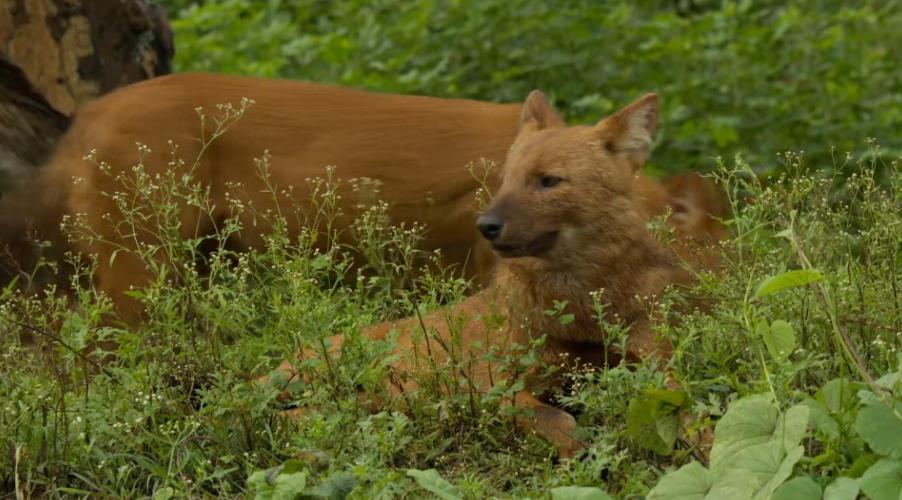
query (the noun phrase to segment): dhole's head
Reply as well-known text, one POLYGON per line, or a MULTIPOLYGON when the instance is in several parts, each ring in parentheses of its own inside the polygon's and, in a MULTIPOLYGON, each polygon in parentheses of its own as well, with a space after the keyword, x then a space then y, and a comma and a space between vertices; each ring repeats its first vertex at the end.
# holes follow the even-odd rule
POLYGON ((502 182, 491 203, 478 219, 479 230, 501 256, 509 258, 530 257, 564 263, 587 247, 625 240, 643 226, 633 191, 637 171, 645 161, 658 124, 658 103, 655 94, 647 95, 593 126, 566 126, 541 92, 533 90, 523 105, 518 136, 511 148, 501 172, 502 182))

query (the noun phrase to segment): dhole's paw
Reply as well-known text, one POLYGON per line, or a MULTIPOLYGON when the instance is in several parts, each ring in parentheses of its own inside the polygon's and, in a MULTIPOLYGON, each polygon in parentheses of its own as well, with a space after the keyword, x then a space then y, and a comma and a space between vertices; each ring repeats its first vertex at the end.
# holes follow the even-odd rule
POLYGON ((560 458, 571 458, 579 451, 585 448, 585 444, 572 437, 577 427, 576 419, 565 411, 549 405, 543 404, 531 407, 534 413, 531 417, 524 416, 518 418, 518 424, 535 432, 552 443, 558 451, 560 458))
POLYGON ((557 408, 548 406, 535 409, 536 430, 542 435, 551 441, 558 450, 561 458, 571 458, 579 451, 585 448, 584 444, 573 437, 577 424, 575 418, 570 414, 557 408))

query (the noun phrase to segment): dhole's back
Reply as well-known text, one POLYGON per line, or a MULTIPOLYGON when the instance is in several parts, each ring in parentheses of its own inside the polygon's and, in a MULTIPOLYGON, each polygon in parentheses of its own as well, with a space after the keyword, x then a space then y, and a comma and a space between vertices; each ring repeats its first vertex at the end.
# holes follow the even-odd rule
MULTIPOLYGON (((228 185, 240 183, 258 211, 273 208, 274 200, 266 193, 254 160, 269 150, 269 179, 278 189, 294 188, 294 196, 301 201, 309 196, 307 179, 325 176, 326 166, 335 166, 345 217, 337 222, 346 238, 354 207, 380 199, 389 202, 392 224, 420 222, 428 228, 422 245, 426 250, 441 249, 448 263, 465 264, 467 276, 487 275, 487 256, 474 251, 480 240, 473 223, 477 210, 474 194, 481 183, 468 172, 467 165, 480 159, 501 162, 516 133, 519 106, 467 100, 381 94, 320 84, 204 74, 180 74, 150 80, 121 89, 84 107, 41 175, 42 208, 61 205, 61 213, 84 213, 89 223, 115 241, 103 214, 117 214, 112 200, 105 194, 123 189, 83 156, 96 149, 98 160, 110 164, 113 174, 126 171, 138 160, 137 141, 152 149, 142 161, 150 175, 164 171, 171 157, 168 140, 178 145, 179 156, 190 164, 201 153, 201 122, 196 108, 202 107, 206 116, 204 136, 210 138, 217 104, 231 103, 236 106, 244 96, 255 101, 243 117, 204 151, 195 174, 196 180, 210 187, 211 202, 223 213, 213 213, 213 219, 226 216, 228 185), (352 190, 349 179, 368 178, 378 193, 352 190)), ((146 279, 141 264, 122 257, 114 266, 107 265, 112 248, 102 244, 82 245, 77 249, 101 255, 96 276, 99 287, 122 303, 122 292, 146 279)), ((204 229, 205 221, 193 220, 194 214, 186 210, 183 227, 204 229)), ((246 246, 259 243, 259 234, 246 230, 239 243, 246 246)))
POLYGON ((367 177, 380 183, 380 197, 391 202, 396 222, 425 222, 430 229, 425 246, 437 248, 464 242, 458 233, 476 230, 460 223, 473 218, 476 210, 472 197, 477 181, 467 173, 467 163, 482 158, 500 162, 515 135, 518 106, 464 100, 382 94, 310 83, 200 74, 185 74, 159 78, 127 87, 83 108, 47 171, 56 186, 73 174, 89 180, 86 189, 74 189, 80 197, 107 183, 106 178, 81 157, 92 149, 116 170, 124 170, 137 159, 135 140, 148 145, 154 152, 145 160, 150 171, 166 168, 170 139, 180 146, 181 156, 190 161, 199 153, 200 120, 194 108, 203 107, 208 117, 206 127, 208 136, 213 128, 210 118, 217 104, 236 103, 244 96, 256 101, 247 114, 205 152, 197 180, 212 183, 214 202, 223 195, 225 182, 242 182, 252 191, 259 183, 254 162, 266 149, 271 153, 270 172, 275 185, 303 190, 307 178, 324 175, 326 166, 334 166, 340 179, 367 177))

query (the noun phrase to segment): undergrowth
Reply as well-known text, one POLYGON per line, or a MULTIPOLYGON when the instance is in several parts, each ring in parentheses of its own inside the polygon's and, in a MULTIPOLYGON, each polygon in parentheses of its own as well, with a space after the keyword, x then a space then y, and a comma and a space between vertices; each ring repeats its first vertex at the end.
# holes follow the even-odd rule
MULTIPOLYGON (((822 489, 851 499, 860 489, 873 498, 897 498, 902 476, 902 422, 898 387, 902 333, 902 179, 897 162, 885 163, 875 143, 860 155, 840 157, 830 165, 806 165, 802 154, 781 154, 783 175, 763 184, 740 157, 716 170, 733 206, 729 239, 722 243, 723 270, 703 275, 689 295, 702 298, 697 309, 678 308, 687 291, 671 290, 663 300, 658 329, 675 347, 670 369, 682 390, 665 389, 665 376, 651 366, 623 364, 579 373, 558 400, 578 417, 580 438, 589 446, 574 459, 560 461, 549 444, 514 427, 512 410, 502 403, 517 389, 516 382, 474 395, 453 368, 400 403, 384 396, 392 342, 370 342, 356 335, 362 326, 427 310, 463 298, 469 284, 436 266, 439 257, 416 250, 423 227, 392 227, 384 202, 361 208, 352 227, 358 248, 345 245, 348 236, 333 229, 342 183, 330 168, 309 183, 310 199, 297 199, 288 187, 266 184, 278 210, 261 210, 241 198, 241 186, 233 186, 232 215, 211 233, 181 238, 181 206, 209 214, 208 193, 191 180, 192 160, 182 161, 175 146, 168 176, 149 176, 140 161, 118 177, 123 189, 121 235, 140 230, 153 236, 120 251, 140 256, 154 270, 155 280, 132 295, 146 307, 148 320, 138 328, 110 322, 111 302, 90 286, 91 259, 72 255, 71 293, 22 294, 11 284, 0 295, 0 487, 11 494, 172 498, 226 496, 357 498, 421 497, 430 492, 444 498, 522 497, 671 498, 680 490, 701 497, 820 498, 822 489), (325 352, 325 338, 339 332, 348 337, 341 359, 317 355, 301 363, 306 376, 293 403, 278 402, 279 385, 254 383, 293 352, 325 352), (259 248, 240 252, 229 247, 229 238, 251 220, 269 229, 259 248), (687 438, 717 428, 711 457, 698 454, 687 438)), ((70 238, 96 238, 100 235, 77 218, 66 221, 70 238)), ((261 151, 258 173, 267 183, 268 156, 261 151)), ((537 362, 528 355, 507 361, 521 366, 537 362)), ((242 109, 224 108, 225 117, 240 116, 242 109)), ((229 119, 210 122, 228 128, 229 119)))

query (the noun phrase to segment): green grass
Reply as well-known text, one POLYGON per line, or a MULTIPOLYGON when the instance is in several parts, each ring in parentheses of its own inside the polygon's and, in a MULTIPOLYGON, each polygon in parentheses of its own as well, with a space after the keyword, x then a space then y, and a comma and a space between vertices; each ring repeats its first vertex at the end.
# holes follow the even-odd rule
MULTIPOLYGON (((256 215, 272 228, 263 248, 241 254, 230 252, 224 242, 240 228, 238 215, 255 208, 234 199, 232 217, 211 237, 178 239, 179 204, 207 207, 204 191, 192 182, 188 163, 159 178, 150 178, 139 166, 119 181, 135 197, 121 197, 125 234, 144 223, 143 215, 154 214, 157 238, 136 250, 156 271, 157 279, 135 295, 148 307, 148 321, 138 328, 109 327, 110 301, 89 287, 90 262, 76 259, 71 303, 51 290, 24 297, 11 285, 0 295, 0 448, 0 484, 5 491, 28 494, 134 497, 279 495, 287 492, 334 498, 421 497, 428 490, 459 497, 568 495, 567 486, 598 487, 618 498, 642 498, 669 472, 698 458, 690 444, 692 433, 712 428, 740 398, 763 393, 769 409, 811 416, 798 438, 805 453, 787 465, 790 476, 825 487, 841 476, 853 482, 878 462, 893 471, 902 447, 892 448, 901 435, 896 379, 868 382, 900 369, 898 348, 902 338, 902 179, 898 162, 886 162, 877 145, 870 143, 828 165, 808 165, 800 154, 780 154, 782 175, 764 184, 740 157, 714 170, 732 202, 731 237, 722 243, 724 269, 716 275, 704 274, 690 294, 704 298, 704 309, 676 313, 687 292, 672 290, 664 297, 658 331, 675 345, 671 369, 685 392, 666 391, 663 373, 651 367, 619 365, 578 374, 559 400, 578 416, 580 437, 590 446, 574 460, 558 460, 549 444, 514 427, 512 412, 501 403, 513 389, 506 384, 475 398, 452 372, 440 374, 445 387, 463 387, 448 394, 430 383, 402 404, 382 398, 391 342, 374 343, 355 335, 362 326, 461 299, 468 284, 428 266, 415 275, 406 270, 435 258, 414 250, 419 229, 390 227, 383 203, 363 213, 354 227, 365 263, 352 267, 356 252, 341 245, 329 222, 335 215, 337 182, 328 170, 313 185, 313 199, 295 200, 272 189, 282 211, 256 215), (341 359, 327 361, 320 355, 304 362, 305 382, 293 388, 306 412, 300 420, 286 419, 275 385, 257 386, 251 380, 268 373, 281 359, 304 348, 322 351, 321 339, 341 331, 351 338, 341 359), (102 360, 84 349, 112 338, 119 346, 102 360), (286 228, 289 217, 299 217, 309 229, 291 239, 286 228), (694 417, 689 435, 667 431, 682 419, 677 413, 694 417), (883 419, 889 434, 867 433, 869 418, 883 419), (837 378, 855 381, 845 396, 835 397, 837 378), (324 248, 314 247, 319 231, 330 235, 324 248), (204 258, 205 275, 193 264, 204 258), (200 253, 213 242, 214 255, 200 253), (828 408, 819 413, 809 399, 828 408), (358 386, 372 397, 359 399, 358 386)), ((94 238, 97 234, 77 218, 66 221, 72 238, 94 238)), ((717 432, 720 440, 741 439, 728 431, 717 432)), ((683 482, 686 474, 665 477, 683 482)), ((265 156, 258 167, 266 177, 265 156)))
MULTIPOLYGON (((314 80, 396 92, 519 102, 532 88, 543 88, 572 122, 592 121, 648 90, 662 94, 662 131, 649 167, 654 171, 709 170, 719 178, 734 205, 721 273, 700 275, 696 290, 668 292, 656 329, 676 347, 671 367, 683 391, 665 390, 664 374, 647 366, 618 366, 577 374, 559 400, 578 416, 580 437, 591 446, 573 460, 558 460, 548 443, 518 430, 502 401, 513 389, 507 384, 475 399, 465 390, 439 393, 432 378, 404 405, 382 400, 390 343, 371 343, 356 335, 364 326, 458 300, 467 293, 467 283, 432 266, 415 275, 407 271, 434 258, 413 249, 422 228, 392 228, 384 204, 363 213, 354 228, 360 249, 344 248, 329 227, 336 208, 336 182, 325 168, 311 199, 292 199, 273 189, 283 212, 255 214, 272 228, 264 247, 239 255, 224 244, 240 228, 239 215, 255 208, 232 199, 232 215, 212 237, 178 239, 178 205, 209 209, 203 190, 191 182, 188 163, 161 179, 144 177, 140 168, 121 180, 123 189, 139 195, 118 198, 125 234, 155 216, 157 240, 136 249, 158 278, 137 295, 149 310, 147 323, 135 328, 109 326, 111 302, 90 287, 91 260, 73 255, 69 296, 47 289, 26 297, 11 285, 0 293, 0 490, 11 496, 293 497, 300 492, 326 498, 464 497, 601 498, 601 489, 617 498, 663 498, 679 488, 697 491, 753 486, 763 499, 822 498, 854 497, 859 488, 872 499, 897 498, 902 466, 899 345, 902 339, 902 182, 899 165, 902 74, 898 68, 902 13, 899 2, 816 0, 733 2, 706 1, 568 2, 560 5, 527 0, 433 1, 322 1, 161 0, 174 22, 178 70, 205 70, 314 80), (339 331, 351 338, 343 356, 329 364, 320 356, 305 362, 306 383, 292 387, 300 400, 288 405, 276 401, 277 389, 251 383, 302 347, 320 352, 322 338, 339 331), (691 446, 692 434, 717 427, 717 446, 744 443, 702 465, 691 446), (85 351, 110 339, 119 346, 102 359, 85 351), (287 235, 287 221, 297 216, 309 229, 293 239, 287 235), (687 312, 680 306, 687 296, 702 297, 703 309, 687 312), (311 409, 298 422, 284 416, 296 403, 311 409), (686 414, 693 418, 688 434, 671 432, 686 414), (735 431, 744 414, 753 433, 735 431), (329 244, 316 250, 314 244, 323 231, 329 244), (764 463, 769 466, 752 472, 744 465, 764 463), (806 152, 773 155, 792 147, 806 152), (373 398, 360 400, 358 386, 373 398)), ((90 240, 99 234, 76 217, 65 221, 72 238, 90 240)), ((457 387, 453 373, 442 373, 440 383, 457 387)))

